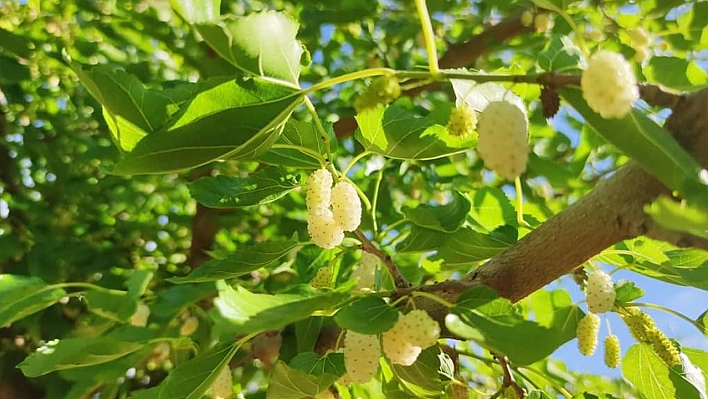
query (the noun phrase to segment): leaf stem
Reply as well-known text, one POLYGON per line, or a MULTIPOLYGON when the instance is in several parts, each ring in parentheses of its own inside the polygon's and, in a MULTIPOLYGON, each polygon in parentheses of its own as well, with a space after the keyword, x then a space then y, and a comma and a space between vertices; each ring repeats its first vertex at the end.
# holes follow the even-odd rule
POLYGON ((406 218, 404 218, 399 220, 388 225, 377 237, 378 241, 380 241, 384 239, 391 231, 402 224, 409 222, 410 222, 410 219, 406 218))
POLYGON ((380 189, 381 183, 383 179, 383 173, 385 168, 385 164, 378 170, 375 182, 371 213, 373 229, 374 232, 378 230, 377 213, 377 207, 380 189))
POLYGON ((319 162, 322 167, 326 167, 326 162, 319 153, 308 148, 295 145, 287 144, 273 144, 270 149, 290 149, 299 151, 308 155, 314 158, 319 162))
POLYGON ((538 389, 535 383, 528 377, 519 370, 521 369, 528 370, 541 377, 550 383, 553 387, 555 389, 563 395, 568 398, 572 398, 573 395, 562 386, 558 384, 558 383, 539 371, 529 367, 514 367, 514 370, 527 381, 533 385, 538 389))
POLYGON ((437 55, 434 32, 432 24, 425 0, 415 0, 418 16, 421 23, 427 52, 430 71, 434 78, 438 76, 440 71, 437 55))
POLYGON ((47 287, 47 289, 66 288, 87 288, 93 290, 107 293, 115 295, 127 295, 127 291, 116 290, 103 287, 94 284, 82 282, 66 282, 68 283, 63 283, 51 285, 47 287))
POLYGON ((336 85, 363 78, 391 74, 396 74, 395 70, 388 68, 372 68, 350 73, 326 80, 316 84, 303 91, 305 95, 313 93, 323 89, 332 87, 336 85))
POLYGON ((518 175, 515 179, 515 183, 517 206, 517 221, 520 226, 527 227, 531 226, 524 220, 523 213, 523 191, 520 178, 518 175))
POLYGON ((372 154, 372 152, 368 150, 366 150, 362 152, 353 157, 348 164, 344 169, 342 172, 342 176, 346 176, 351 168, 360 160, 365 157, 371 154, 372 154))

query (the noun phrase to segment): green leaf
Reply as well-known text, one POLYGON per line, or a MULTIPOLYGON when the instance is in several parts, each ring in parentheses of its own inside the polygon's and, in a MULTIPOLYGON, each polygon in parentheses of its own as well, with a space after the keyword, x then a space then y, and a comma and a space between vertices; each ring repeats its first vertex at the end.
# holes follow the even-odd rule
POLYGON ((650 59, 649 64, 645 67, 644 72, 649 83, 654 83, 682 92, 699 90, 708 84, 708 73, 693 61, 689 61, 684 58, 665 56, 655 56, 650 59))
POLYGON ((342 376, 347 372, 344 363, 344 357, 343 353, 337 352, 330 352, 323 356, 313 352, 305 352, 297 355, 290 362, 290 367, 297 370, 303 371, 311 375, 320 376, 324 374, 334 375, 337 379, 342 376))
POLYGON ((551 396, 540 390, 531 390, 526 397, 526 399, 551 399, 551 396))
POLYGON ((228 320, 242 333, 278 329, 297 321, 309 317, 314 311, 326 309, 335 306, 349 296, 345 293, 334 291, 323 291, 314 289, 308 285, 300 285, 287 292, 275 295, 253 293, 242 287, 232 288, 221 281, 217 283, 219 290, 219 297, 214 300, 214 304, 224 318, 228 320))
POLYGON ((213 296, 216 292, 216 290, 213 283, 203 283, 201 284, 196 284, 172 286, 161 292, 156 301, 151 304, 151 317, 155 316, 161 319, 170 319, 177 313, 183 309, 205 298, 213 296))
POLYGON ((618 303, 625 303, 633 301, 640 298, 644 296, 645 292, 642 288, 638 287, 634 282, 627 280, 619 280, 615 285, 616 299, 614 300, 618 303))
POLYGON ((680 367, 670 368, 662 361, 649 344, 634 344, 627 352, 622 362, 622 368, 623 376, 629 381, 648 399, 701 399, 699 392, 682 373, 680 367))
POLYGON ((158 399, 200 399, 204 393, 208 390, 223 368, 228 367, 228 363, 237 351, 240 346, 233 343, 222 343, 177 366, 161 384, 161 389, 158 395, 158 399))
POLYGON ((301 58, 303 54, 303 47, 296 38, 299 27, 297 22, 285 14, 272 11, 267 11, 233 19, 224 19, 220 25, 198 25, 198 30, 206 42, 223 58, 242 70, 257 76, 276 78, 297 86, 301 69, 301 58))
POLYGON ((486 287, 478 287, 469 290, 462 294, 446 319, 446 325, 454 333, 464 338, 474 340, 487 349, 505 354, 515 363, 521 365, 531 364, 548 356, 559 347, 576 336, 577 323, 584 314, 574 303, 566 291, 538 292, 531 302, 536 321, 527 320, 521 312, 519 307, 502 298, 498 298, 494 291, 486 287), (524 336, 523 340, 517 339, 524 336))
POLYGON ((400 253, 420 252, 436 250, 441 246, 448 235, 437 231, 423 228, 416 226, 412 226, 408 237, 396 247, 396 251, 400 253))
POLYGON ((132 395, 127 398, 130 399, 158 399, 162 386, 152 388, 145 390, 135 391, 132 395))
POLYGON ((342 308, 336 314, 334 319, 340 327, 360 333, 372 335, 381 333, 392 328, 398 319, 398 311, 390 306, 384 299, 377 297, 366 297, 357 300, 342 308))
POLYGON ((456 231, 463 225, 470 210, 470 202, 462 195, 458 191, 453 191, 453 198, 449 203, 441 206, 425 205, 420 205, 414 208, 406 207, 402 207, 402 213, 416 225, 429 229, 450 233, 456 231))
POLYGON ((504 225, 517 225, 517 215, 514 207, 506 195, 501 189, 494 187, 485 187, 467 194, 472 204, 471 212, 470 213, 477 223, 489 231, 492 231, 497 228, 504 225))
POLYGON ((47 285, 41 279, 7 274, 0 274, 0 314, 0 327, 8 326, 16 321, 42 310, 52 305, 57 302, 67 294, 65 290, 47 285))
POLYGON ((285 121, 302 100, 301 93, 297 90, 260 79, 220 80, 211 82, 211 86, 198 93, 188 102, 182 105, 179 112, 171 121, 168 127, 143 138, 125 158, 115 166, 114 173, 128 174, 165 173, 196 167, 222 158, 253 158, 266 151, 277 138, 285 121))
POLYGON ((439 249, 437 255, 432 259, 443 259, 448 267, 452 268, 473 265, 482 260, 488 259, 500 252, 513 243, 515 241, 501 234, 492 234, 488 235, 477 232, 469 228, 463 228, 453 233, 447 235, 439 249))
POLYGON ((584 60, 583 54, 579 47, 567 36, 554 36, 543 51, 537 55, 537 65, 542 71, 549 72, 574 72, 579 71, 584 60))
POLYGON ((390 158, 409 160, 425 160, 434 159, 465 151, 470 148, 450 148, 438 137, 446 133, 445 127, 437 124, 430 118, 420 117, 404 108, 396 106, 384 107, 380 106, 364 111, 356 116, 359 128, 355 133, 355 137, 367 150, 384 155, 390 158))
POLYGON ((651 216, 659 225, 667 229, 682 232, 686 232, 699 237, 708 238, 708 211, 689 204, 677 202, 666 196, 661 196, 650 205, 645 206, 645 212, 651 216))
POLYGON ((103 317, 122 323, 128 322, 137 309, 138 301, 136 298, 131 298, 125 295, 100 291, 88 291, 83 294, 89 311, 103 317))
MULTIPOLYGON (((259 159, 266 163, 287 167, 310 169, 322 168, 321 160, 327 159, 327 145, 316 128, 314 123, 310 121, 299 121, 291 119, 288 120, 282 133, 278 140, 269 151, 262 155, 259 159), (319 153, 319 157, 314 155, 319 153)), ((330 152, 335 152, 337 145, 337 139, 331 123, 322 123, 329 137, 329 142, 330 152)))
POLYGON ((697 317, 696 321, 697 323, 700 327, 706 337, 708 337, 708 309, 702 313, 702 314, 697 317))
POLYGON ((437 346, 433 346, 422 351, 415 363, 410 366, 392 365, 392 369, 401 384, 409 391, 419 397, 439 398, 443 396, 445 386, 441 377, 441 361, 445 356, 437 346))
POLYGON ((708 197, 708 186, 700 181, 701 168, 693 157, 689 154, 675 141, 671 135, 640 111, 633 109, 630 114, 621 119, 605 119, 590 109, 583 98, 580 89, 563 88, 558 91, 583 117, 593 130, 601 137, 621 150, 641 165, 644 169, 670 188, 679 192, 683 196, 689 200, 694 199, 698 202, 708 197))
POLYGON ((138 78, 115 67, 107 66, 88 67, 74 62, 71 66, 81 82, 87 89, 101 104, 103 108, 103 115, 109 127, 113 140, 121 151, 131 151, 147 134, 157 131, 164 126, 170 116, 169 107, 176 107, 176 102, 164 91, 145 88, 138 78))
POLYGON ((189 24, 197 24, 206 23, 218 19, 220 12, 221 0, 170 0, 170 3, 180 16, 186 20, 189 24))
POLYGON ((56 371, 90 366, 113 361, 141 349, 144 343, 123 341, 107 336, 105 337, 91 337, 50 341, 27 358, 18 366, 27 377, 36 377, 56 371))
POLYGON ((306 397, 313 397, 327 389, 338 378, 334 375, 325 373, 320 375, 314 375, 298 370, 291 368, 281 361, 278 361, 272 371, 266 395, 266 399, 298 399, 306 397))
POLYGON ((296 241, 268 241, 251 245, 247 245, 237 249, 235 252, 225 259, 210 260, 201 265, 185 277, 174 277, 167 280, 173 283, 178 284, 213 281, 240 277, 260 268, 272 266, 282 257, 301 244, 296 241))
POLYGON ((245 177, 238 177, 221 175, 210 177, 203 177, 188 184, 190 195, 202 205, 213 208, 225 208, 249 206, 269 203, 278 200, 300 185, 299 175, 291 174, 279 167, 271 166, 249 174, 245 177))

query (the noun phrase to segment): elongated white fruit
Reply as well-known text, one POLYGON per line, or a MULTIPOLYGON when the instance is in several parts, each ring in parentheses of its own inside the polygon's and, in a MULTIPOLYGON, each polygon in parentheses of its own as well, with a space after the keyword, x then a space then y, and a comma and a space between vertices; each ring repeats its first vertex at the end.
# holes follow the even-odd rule
POLYGON ((344 237, 344 232, 340 226, 335 221, 330 210, 325 210, 320 213, 310 213, 307 220, 308 224, 308 232, 313 242, 320 247, 324 249, 330 249, 340 245, 344 237))
POLYGON ((479 135, 477 151, 487 167, 506 179, 513 180, 525 171, 528 160, 528 121, 525 111, 510 102, 504 101, 496 101, 490 103, 481 113, 477 129, 479 135))
POLYGON ((604 313, 611 310, 614 304, 616 297, 614 286, 611 276, 600 270, 598 270, 593 272, 589 275, 586 290, 586 298, 589 310, 594 313, 604 313))
POLYGON ((356 189, 351 183, 342 181, 336 184, 332 190, 331 196, 332 208, 334 219, 344 231, 352 231, 358 228, 361 221, 362 209, 361 202, 358 196, 356 189))
POLYGON ((328 170, 323 168, 315 171, 308 177, 306 185, 306 202, 308 211, 310 214, 315 213, 321 213, 329 209, 331 201, 333 178, 331 174, 328 170))
POLYGON ((346 334, 344 342, 344 358, 347 375, 351 381, 359 383, 366 383, 376 374, 381 356, 381 350, 379 340, 376 335, 370 335, 362 334, 349 330, 346 334))

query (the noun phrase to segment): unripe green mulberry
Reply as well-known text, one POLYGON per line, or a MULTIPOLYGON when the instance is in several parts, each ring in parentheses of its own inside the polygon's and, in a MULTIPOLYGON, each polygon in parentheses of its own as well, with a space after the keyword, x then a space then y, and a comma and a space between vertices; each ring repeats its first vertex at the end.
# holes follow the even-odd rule
POLYGON ((524 27, 529 27, 534 24, 534 17, 533 13, 529 10, 525 10, 522 14, 520 19, 521 23, 524 27))
POLYGON ((615 335, 610 335, 605 338, 604 345, 604 359, 605 363, 608 367, 613 369, 618 367, 620 362, 621 354, 619 338, 615 335))
POLYGON ((554 22, 551 15, 547 13, 540 13, 535 16, 534 23, 535 29, 537 33, 543 33, 552 29, 554 25, 554 22))
POLYGON ((647 32, 643 28, 639 27, 630 31, 629 33, 632 44, 636 47, 644 47, 650 44, 651 40, 647 32))
POLYGON ((469 391, 467 387, 461 385, 453 384, 450 388, 450 392, 449 399, 468 399, 469 397, 469 391))
POLYGON ((477 118, 475 110, 465 102, 464 102, 452 110, 448 121, 447 128, 448 133, 453 136, 463 138, 471 136, 474 132, 477 122, 477 118))
POLYGON ((401 95, 401 88, 397 79, 393 76, 386 75, 374 79, 372 82, 360 96, 356 98, 353 105, 358 114, 367 109, 373 108, 380 104, 384 104, 385 105, 391 103, 401 95))
POLYGON ((309 283, 312 287, 319 288, 331 288, 333 284, 332 283, 332 279, 333 275, 331 267, 322 267, 317 270, 316 274, 313 278, 309 283))
POLYGON ((507 399, 521 399, 518 393, 514 387, 512 386, 508 386, 504 388, 504 398, 507 399))
POLYGON ((593 355, 598 343, 598 336, 600 324, 600 317, 593 313, 588 313, 578 324, 577 328, 578 348, 582 355, 587 356, 593 355))
POLYGON ((634 307, 625 308, 627 315, 622 315, 623 320, 636 340, 640 342, 650 342, 650 331, 657 329, 653 319, 646 312, 634 307))
POLYGON ((680 354, 678 350, 668 338, 657 328, 655 328, 649 332, 649 339, 652 346, 657 354, 665 363, 671 367, 680 364, 680 354))

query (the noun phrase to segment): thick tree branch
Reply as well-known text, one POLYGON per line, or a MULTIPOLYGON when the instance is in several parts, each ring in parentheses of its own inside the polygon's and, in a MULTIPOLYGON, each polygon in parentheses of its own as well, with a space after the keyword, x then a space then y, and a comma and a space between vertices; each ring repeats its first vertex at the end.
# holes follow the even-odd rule
POLYGON ((696 248, 708 251, 708 239, 696 236, 688 233, 675 231, 663 228, 651 220, 647 220, 647 230, 644 235, 650 238, 666 242, 678 247, 689 248, 696 248))

